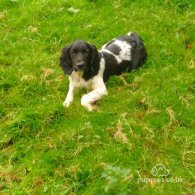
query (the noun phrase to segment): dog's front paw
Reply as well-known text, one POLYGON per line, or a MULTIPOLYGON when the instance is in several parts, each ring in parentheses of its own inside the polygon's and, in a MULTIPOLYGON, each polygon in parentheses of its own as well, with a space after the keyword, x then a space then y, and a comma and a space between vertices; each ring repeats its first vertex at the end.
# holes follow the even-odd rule
POLYGON ((93 103, 90 102, 89 99, 88 95, 84 95, 81 100, 81 105, 87 109, 88 111, 92 111, 97 109, 97 106, 93 103))
POLYGON ((67 108, 69 107, 72 101, 66 99, 63 103, 63 106, 67 108))
POLYGON ((85 104, 87 105, 83 105, 87 110, 91 112, 92 111, 93 111, 97 110, 97 106, 94 104, 85 104))

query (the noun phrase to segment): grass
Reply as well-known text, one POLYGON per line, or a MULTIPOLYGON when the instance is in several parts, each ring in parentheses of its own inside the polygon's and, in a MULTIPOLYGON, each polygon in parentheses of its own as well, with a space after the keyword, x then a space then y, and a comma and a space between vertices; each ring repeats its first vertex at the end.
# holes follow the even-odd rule
POLYGON ((0 86, 1 90, 0 113, 0 194, 128 194, 193 194, 195 190, 195 174, 194 170, 195 160, 195 135, 194 130, 195 120, 195 73, 195 33, 194 29, 195 21, 195 6, 192 0, 153 0, 128 1, 122 0, 113 1, 97 0, 42 0, 38 1, 22 0, 1 0, 0 5, 1 36, 0 43, 0 86), (110 39, 119 35, 127 33, 129 31, 137 31, 143 38, 149 54, 147 63, 137 71, 123 74, 125 83, 118 77, 113 77, 107 82, 108 95, 98 103, 98 111, 90 113, 80 106, 81 89, 77 94, 75 100, 69 109, 63 109, 62 104, 68 89, 68 79, 64 76, 58 64, 61 48, 66 44, 78 39, 84 39, 94 44, 99 48, 110 39), (157 164, 162 164, 170 171, 169 175, 160 179, 173 179, 182 178, 182 182, 159 182, 155 180, 147 182, 138 182, 140 178, 159 179, 159 176, 154 177, 151 173, 152 168, 157 164))

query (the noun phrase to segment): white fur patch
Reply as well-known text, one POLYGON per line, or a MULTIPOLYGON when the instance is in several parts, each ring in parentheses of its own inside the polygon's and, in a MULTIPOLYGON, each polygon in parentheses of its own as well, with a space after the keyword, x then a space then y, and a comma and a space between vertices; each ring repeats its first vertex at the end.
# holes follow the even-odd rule
MULTIPOLYGON (((119 47, 121 51, 120 50, 119 55, 114 54, 113 52, 107 49, 106 50, 106 46, 109 42, 102 47, 101 51, 108 53, 114 56, 117 61, 119 64, 124 60, 130 61, 131 59, 131 45, 125 41, 123 41, 116 39, 111 40, 113 41, 113 40, 115 41, 111 44, 109 46, 113 44, 118 46, 119 47)), ((128 32, 130 33, 126 34, 130 36, 131 34, 131 32, 128 32)))
POLYGON ((72 85, 75 87, 83 87, 87 88, 91 83, 91 79, 87 81, 86 80, 82 78, 82 72, 78 72, 77 70, 77 72, 73 71, 71 75, 69 76, 70 80, 71 83, 72 81, 72 85))
POLYGON ((130 61, 131 59, 131 45, 126 42, 127 41, 115 40, 116 41, 112 44, 115 44, 120 47, 121 50, 119 55, 117 56, 122 60, 126 60, 130 61))

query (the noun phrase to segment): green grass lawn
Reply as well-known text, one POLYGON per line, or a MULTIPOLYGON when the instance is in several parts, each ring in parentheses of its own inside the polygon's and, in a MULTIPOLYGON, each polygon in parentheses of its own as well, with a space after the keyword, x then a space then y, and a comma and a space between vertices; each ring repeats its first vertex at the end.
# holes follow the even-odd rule
POLYGON ((0 114, 0 194, 126 194, 195 194, 195 65, 195 4, 193 0, 96 0, 0 0, 0 87, 1 91, 0 114), (89 112, 80 105, 80 98, 86 91, 79 90, 72 105, 67 110, 62 106, 68 87, 68 79, 63 74, 58 61, 63 46, 77 39, 83 39, 94 44, 99 48, 105 43, 114 37, 124 34, 130 31, 138 32, 142 36, 148 52, 148 61, 140 70, 123 74, 125 82, 118 77, 113 77, 107 82, 108 95, 98 102, 98 110, 94 112, 89 112), (151 170, 158 164, 164 165, 169 172, 168 176, 152 175, 151 170))

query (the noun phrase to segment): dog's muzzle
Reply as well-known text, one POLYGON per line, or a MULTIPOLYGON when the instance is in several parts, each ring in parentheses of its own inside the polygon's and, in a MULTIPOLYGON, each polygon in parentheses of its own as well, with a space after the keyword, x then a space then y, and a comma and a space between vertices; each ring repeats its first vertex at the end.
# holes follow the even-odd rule
POLYGON ((75 71, 79 71, 83 70, 85 64, 83 63, 85 62, 81 62, 77 64, 76 63, 75 70, 75 71))

